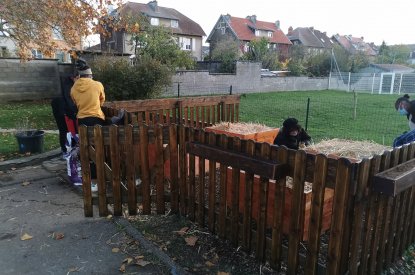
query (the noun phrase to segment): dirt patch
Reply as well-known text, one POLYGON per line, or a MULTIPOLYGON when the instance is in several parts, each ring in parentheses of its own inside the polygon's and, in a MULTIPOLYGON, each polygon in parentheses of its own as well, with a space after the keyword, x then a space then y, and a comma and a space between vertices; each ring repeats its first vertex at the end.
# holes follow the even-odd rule
POLYGON ((255 260, 254 256, 246 253, 239 248, 234 248, 228 241, 222 240, 204 229, 200 228, 190 221, 182 217, 175 215, 156 215, 154 216, 142 216, 130 217, 129 220, 133 226, 139 230, 146 238, 150 240, 173 259, 177 264, 192 274, 230 274, 234 275, 241 274, 285 274, 286 268, 282 267, 281 273, 270 268, 269 264, 261 264, 255 260))

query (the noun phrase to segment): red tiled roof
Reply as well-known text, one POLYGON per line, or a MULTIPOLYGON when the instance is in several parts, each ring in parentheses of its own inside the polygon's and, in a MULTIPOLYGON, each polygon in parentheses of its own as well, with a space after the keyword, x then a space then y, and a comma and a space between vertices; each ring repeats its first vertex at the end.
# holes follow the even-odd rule
POLYGON ((246 18, 230 17, 229 23, 231 27, 237 36, 239 40, 250 41, 259 38, 255 34, 255 29, 259 30, 272 31, 274 35, 271 37, 267 37, 271 43, 284 44, 292 44, 288 38, 274 23, 270 22, 259 21, 257 20, 255 25, 253 22, 246 18))

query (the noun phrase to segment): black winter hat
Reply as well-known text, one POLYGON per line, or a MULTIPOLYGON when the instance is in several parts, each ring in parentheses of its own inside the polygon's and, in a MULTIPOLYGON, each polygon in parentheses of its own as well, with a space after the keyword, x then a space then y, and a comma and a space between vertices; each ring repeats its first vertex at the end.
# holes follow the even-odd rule
POLYGON ((296 129, 298 130, 302 127, 298 124, 298 120, 295 118, 290 118, 286 119, 283 123, 283 127, 288 130, 292 130, 296 129))

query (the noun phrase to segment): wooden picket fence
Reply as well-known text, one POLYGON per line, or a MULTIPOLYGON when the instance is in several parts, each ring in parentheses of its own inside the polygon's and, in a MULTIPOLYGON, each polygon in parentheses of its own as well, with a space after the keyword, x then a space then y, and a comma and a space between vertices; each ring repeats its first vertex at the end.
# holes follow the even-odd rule
MULTIPOLYGON (((415 239, 415 187, 412 173, 395 176, 395 189, 385 184, 383 172, 402 170, 403 165, 415 167, 415 144, 407 145, 357 162, 342 158, 334 158, 301 150, 295 151, 285 148, 205 131, 201 125, 209 125, 205 111, 204 123, 191 114, 191 110, 183 111, 176 110, 178 121, 171 118, 173 112, 153 115, 148 118, 163 117, 163 123, 143 124, 136 121, 137 125, 79 127, 85 216, 93 216, 93 202, 98 203, 99 216, 108 216, 110 207, 115 216, 122 215, 123 206, 127 207, 130 215, 138 215, 138 205, 142 206, 142 214, 165 214, 169 212, 187 217, 222 238, 228 240, 236 247, 240 246, 248 252, 254 252, 259 261, 267 260, 277 271, 284 262, 288 267, 288 275, 303 271, 307 274, 378 274, 393 263, 415 239), (330 212, 331 225, 328 231, 328 245, 324 247, 321 236, 322 226, 327 218, 323 213, 327 188, 334 191, 330 212), (291 211, 288 217, 284 215, 287 176, 293 178, 290 201, 291 211), (91 179, 90 161, 95 163, 97 170, 98 193, 93 198, 90 187, 91 179), (312 183, 310 212, 307 217, 304 210, 306 205, 304 188, 307 181, 312 183), (307 238, 304 242, 304 224, 308 224, 307 238), (284 233, 283 224, 289 222, 289 231, 284 233), (170 123, 164 118, 168 117, 181 124, 170 123), (141 179, 141 184, 136 186, 136 179, 141 179)), ((136 117, 147 118, 145 113, 136 117)))

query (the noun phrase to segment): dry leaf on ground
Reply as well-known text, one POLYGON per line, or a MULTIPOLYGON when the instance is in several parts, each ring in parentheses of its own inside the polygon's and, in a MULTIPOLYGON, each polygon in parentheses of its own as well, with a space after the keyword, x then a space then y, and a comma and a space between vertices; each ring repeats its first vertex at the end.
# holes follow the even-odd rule
POLYGON ((9 169, 13 170, 12 171, 16 170, 18 168, 13 167, 9 169))
POLYGON ((196 243, 198 239, 199 238, 195 236, 191 236, 186 238, 185 237, 186 244, 190 246, 194 246, 196 243))
POLYGON ((23 241, 29 240, 33 238, 34 237, 26 233, 22 235, 20 239, 23 241))
POLYGON ((111 219, 112 217, 112 215, 108 215, 107 218, 107 219, 111 219))
POLYGON ((54 232, 52 236, 53 239, 58 240, 63 239, 64 237, 64 233, 60 232, 54 232))
POLYGON ((189 228, 188 227, 184 227, 182 228, 178 231, 174 231, 176 232, 180 235, 182 236, 183 235, 187 232, 189 228))
POLYGON ((30 184, 32 182, 26 181, 22 183, 22 186, 26 186, 30 184))
POLYGON ((118 248, 112 248, 112 251, 113 253, 117 253, 121 250, 118 248))
POLYGON ((206 266, 211 267, 213 267, 215 264, 209 261, 207 261, 205 262, 206 266))
POLYGON ((126 268, 125 264, 122 264, 120 268, 119 267, 119 271, 123 272, 124 274, 126 272, 126 268))
POLYGON ((150 264, 152 263, 141 259, 137 261, 137 265, 144 267, 145 266, 149 264, 150 264))
POLYGON ((230 275, 230 273, 226 272, 218 271, 217 275, 230 275))
POLYGON ((128 264, 132 263, 133 260, 134 259, 129 257, 125 259, 124 258, 123 263, 127 263, 128 264))
POLYGON ((140 255, 138 256, 137 257, 136 255, 135 260, 137 260, 137 261, 144 258, 144 256, 140 255))

